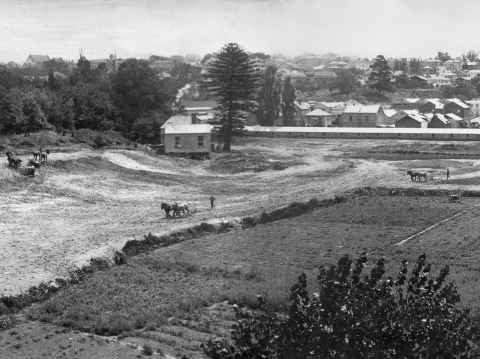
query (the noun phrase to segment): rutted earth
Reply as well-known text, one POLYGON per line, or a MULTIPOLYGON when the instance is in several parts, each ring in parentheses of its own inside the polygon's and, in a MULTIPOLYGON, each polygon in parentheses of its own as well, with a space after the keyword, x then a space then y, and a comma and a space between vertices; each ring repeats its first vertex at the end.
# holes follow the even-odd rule
MULTIPOLYGON (((51 154, 49 166, 43 168, 35 179, 20 178, 4 167, 0 168, 0 191, 3 200, 0 205, 0 295, 18 293, 35 284, 68 274, 69 270, 88 261, 91 257, 108 254, 131 239, 138 239, 149 232, 159 234, 206 221, 228 220, 276 208, 291 202, 332 196, 337 193, 360 186, 412 186, 411 181, 403 174, 406 168, 425 168, 433 174, 434 182, 421 187, 456 188, 440 181, 445 166, 451 167, 452 179, 480 177, 480 163, 476 160, 404 161, 353 159, 347 154, 373 146, 370 141, 270 139, 249 139, 245 144, 235 146, 235 150, 257 151, 267 158, 272 157, 277 161, 283 157, 299 162, 283 170, 249 171, 232 174, 216 171, 211 166, 214 160, 202 162, 156 155, 142 150, 120 150, 60 152, 51 154), (162 202, 187 202, 195 214, 181 219, 165 219, 160 207, 162 202), (217 199, 216 208, 210 211, 208 197, 213 194, 217 199)), ((480 189, 480 185, 471 185, 467 188, 480 189)))

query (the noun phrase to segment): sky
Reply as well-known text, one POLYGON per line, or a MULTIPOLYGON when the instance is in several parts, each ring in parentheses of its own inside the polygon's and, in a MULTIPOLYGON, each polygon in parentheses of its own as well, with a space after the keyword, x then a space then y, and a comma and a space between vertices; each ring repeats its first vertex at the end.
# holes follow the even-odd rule
POLYGON ((81 48, 88 59, 103 58, 114 52, 120 57, 145 57, 150 55, 203 54, 216 51, 226 42, 239 42, 246 50, 289 55, 333 52, 343 55, 370 57, 382 54, 388 57, 431 57, 438 51, 446 51, 457 56, 470 49, 480 50, 480 23, 477 17, 480 13, 480 1, 474 0, 227 0, 0 0, 0 61, 24 61, 30 53, 77 59, 81 48))

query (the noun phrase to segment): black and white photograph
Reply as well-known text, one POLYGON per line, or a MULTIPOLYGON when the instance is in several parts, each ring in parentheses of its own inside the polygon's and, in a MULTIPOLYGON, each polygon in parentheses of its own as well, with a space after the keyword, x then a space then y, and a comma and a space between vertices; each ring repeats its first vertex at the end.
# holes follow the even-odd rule
POLYGON ((480 1, 469 0, 0 0, 0 359, 480 359, 480 1))

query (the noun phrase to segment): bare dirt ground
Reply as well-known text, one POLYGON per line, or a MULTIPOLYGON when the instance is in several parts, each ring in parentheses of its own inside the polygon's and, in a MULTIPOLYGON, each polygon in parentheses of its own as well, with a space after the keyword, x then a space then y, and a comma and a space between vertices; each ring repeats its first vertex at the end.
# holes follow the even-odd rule
MULTIPOLYGON (((83 264, 91 257, 109 254, 130 239, 139 238, 149 232, 159 234, 206 221, 221 221, 273 209, 294 201, 306 200, 316 196, 322 198, 359 186, 421 186, 410 182, 403 172, 408 168, 427 169, 433 173, 434 181, 424 187, 457 188, 455 180, 480 178, 480 162, 474 159, 416 160, 400 161, 396 158, 382 159, 358 156, 372 148, 372 141, 363 140, 257 139, 243 139, 234 146, 234 150, 254 152, 262 156, 264 162, 275 161, 288 163, 282 171, 272 168, 257 172, 249 170, 231 173, 215 166, 216 158, 203 162, 157 155, 143 151, 114 150, 96 151, 86 149, 67 152, 55 152, 50 157, 50 163, 33 179, 20 177, 5 167, 0 168, 0 191, 2 198, 0 205, 0 295, 19 293, 33 285, 67 274, 73 266, 83 264), (160 207, 162 202, 188 203, 195 213, 183 219, 165 219, 160 207), (451 184, 440 177, 447 165, 451 171, 451 184), (209 210, 208 197, 213 194, 217 199, 215 210, 209 210)), ((374 145, 388 148, 392 141, 375 141, 374 145)), ((480 180, 476 183, 464 187, 480 189, 480 180)))

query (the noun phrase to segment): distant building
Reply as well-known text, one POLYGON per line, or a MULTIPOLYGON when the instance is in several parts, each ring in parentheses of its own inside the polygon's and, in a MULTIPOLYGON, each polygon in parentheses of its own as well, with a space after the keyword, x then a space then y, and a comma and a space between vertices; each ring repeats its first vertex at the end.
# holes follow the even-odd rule
POLYGON ((354 106, 347 106, 343 114, 340 119, 339 124, 342 127, 375 127, 388 124, 388 119, 385 114, 382 107, 379 105, 358 105, 354 106))
POLYGON ((480 99, 471 99, 473 100, 465 101, 470 107, 470 112, 472 117, 479 117, 480 115, 480 99))
POLYGON ((471 114, 470 107, 468 104, 457 98, 450 98, 452 99, 447 99, 444 108, 444 112, 447 113, 453 113, 463 118, 463 119, 467 119, 471 118, 471 114))
POLYGON ((434 113, 443 111, 444 107, 444 105, 439 98, 428 98, 427 99, 421 100, 420 104, 417 108, 423 113, 434 113))
POLYGON ((323 81, 328 81, 335 80, 337 77, 336 73, 332 71, 328 70, 322 70, 324 69, 320 70, 315 70, 313 74, 313 78, 316 80, 323 81))
POLYGON ((453 128, 466 127, 464 120, 460 117, 454 114, 444 114, 436 113, 438 114, 434 114, 431 120, 428 125, 429 128, 453 128))
POLYGON ((400 101, 396 103, 392 104, 392 108, 393 108, 399 111, 404 110, 409 110, 418 109, 419 106, 421 102, 421 98, 405 98, 400 101))
POLYGON ((428 118, 423 115, 418 113, 414 111, 408 111, 403 114, 395 123, 395 127, 398 128, 427 128, 428 126, 428 118))
POLYGON ((324 110, 320 109, 316 109, 304 115, 304 120, 306 128, 307 127, 328 127, 332 125, 336 118, 336 116, 324 110))
POLYGON ((24 66, 31 67, 39 67, 43 65, 44 63, 49 61, 50 59, 48 55, 37 55, 29 54, 24 64, 24 66))
POLYGON ((190 116, 182 115, 174 115, 161 126, 161 144, 162 142, 165 154, 170 154, 187 155, 200 158, 209 157, 212 147, 212 137, 213 125, 195 123, 196 121, 195 115, 190 116))

